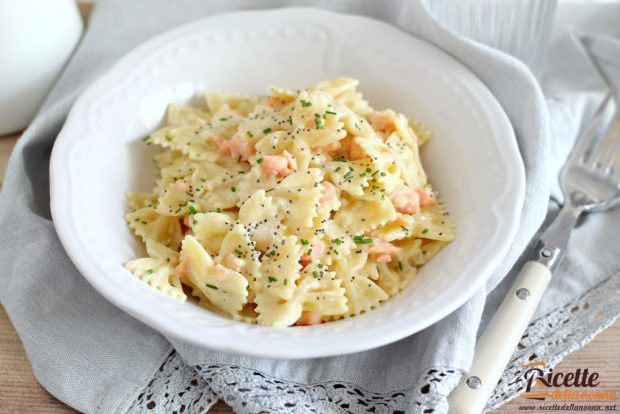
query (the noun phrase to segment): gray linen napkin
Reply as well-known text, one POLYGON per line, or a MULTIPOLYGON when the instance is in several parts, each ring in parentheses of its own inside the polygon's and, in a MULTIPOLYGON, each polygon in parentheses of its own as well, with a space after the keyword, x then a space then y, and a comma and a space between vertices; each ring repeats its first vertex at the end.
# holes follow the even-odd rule
MULTIPOLYGON (((527 184, 525 208, 521 218, 521 228, 507 256, 484 288, 459 309, 435 325, 412 337, 382 348, 349 356, 308 361, 270 361, 213 352, 173 341, 174 346, 188 364, 228 365, 248 367, 283 380, 304 384, 342 381, 379 393, 409 389, 422 382, 431 368, 455 372, 451 379, 437 385, 450 388, 458 378, 458 372, 468 367, 487 294, 506 274, 525 247, 546 214, 549 183, 546 160, 551 136, 547 121, 547 108, 539 87, 524 65, 510 57, 449 32, 437 24, 417 2, 402 0, 379 2, 368 0, 308 1, 276 0, 225 0, 137 1, 109 0, 98 5, 79 49, 33 123, 18 143, 10 162, 0 200, 0 275, 4 283, 0 298, 23 341, 37 378, 56 397, 83 412, 125 412, 139 392, 152 377, 172 348, 165 338, 112 306, 88 285, 64 253, 52 226, 49 210, 49 153, 70 106, 79 92, 123 54, 144 40, 171 27, 203 17, 231 10, 299 6, 318 6, 338 11, 365 15, 386 21, 441 48, 463 62, 491 89, 506 111, 514 127, 526 170, 527 184)), ((436 412, 446 411, 445 401, 440 401, 436 412)), ((336 407, 324 407, 324 412, 337 411, 336 407)))

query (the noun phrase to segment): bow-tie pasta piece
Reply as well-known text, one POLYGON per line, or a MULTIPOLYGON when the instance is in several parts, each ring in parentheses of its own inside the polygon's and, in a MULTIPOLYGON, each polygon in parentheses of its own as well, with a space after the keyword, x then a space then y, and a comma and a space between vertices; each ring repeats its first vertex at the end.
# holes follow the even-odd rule
POLYGON ((185 275, 215 307, 231 315, 238 314, 247 302, 248 293, 247 289, 248 283, 242 274, 219 264, 215 264, 207 252, 193 236, 186 236, 182 244, 179 268, 177 273, 185 275))
POLYGON ((182 288, 180 280, 174 273, 172 265, 165 260, 152 258, 141 258, 127 262, 125 268, 141 280, 151 286, 178 301, 186 301, 186 296, 182 288))

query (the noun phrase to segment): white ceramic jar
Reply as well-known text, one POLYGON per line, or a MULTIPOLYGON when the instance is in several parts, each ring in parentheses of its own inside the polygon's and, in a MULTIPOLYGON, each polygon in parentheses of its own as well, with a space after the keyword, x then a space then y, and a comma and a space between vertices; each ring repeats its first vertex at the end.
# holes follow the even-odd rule
POLYGON ((0 0, 0 135, 6 134, 24 129, 31 120, 77 44, 83 31, 83 23, 75 0, 0 0))

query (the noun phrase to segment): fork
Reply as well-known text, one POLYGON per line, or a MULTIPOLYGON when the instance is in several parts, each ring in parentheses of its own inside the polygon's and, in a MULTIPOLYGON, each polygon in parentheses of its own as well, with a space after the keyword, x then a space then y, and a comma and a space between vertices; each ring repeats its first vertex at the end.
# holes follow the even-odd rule
POLYGON ((578 139, 560 173, 560 184, 564 198, 564 204, 556 217, 537 240, 534 254, 524 266, 489 324, 477 342, 472 365, 449 397, 450 414, 470 414, 482 412, 531 319, 552 277, 563 258, 571 232, 581 214, 609 209, 620 200, 620 112, 611 93, 606 96, 589 125, 578 139))

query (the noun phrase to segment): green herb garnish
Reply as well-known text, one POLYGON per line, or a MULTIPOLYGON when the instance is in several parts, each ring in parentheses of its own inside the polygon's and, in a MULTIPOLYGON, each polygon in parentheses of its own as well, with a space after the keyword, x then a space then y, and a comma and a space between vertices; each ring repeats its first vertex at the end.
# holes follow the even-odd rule
POLYGON ((154 270, 152 269, 148 269, 147 271, 146 269, 146 274, 149 275, 153 274, 154 272, 154 270))
POLYGON ((263 162, 263 157, 259 157, 261 158, 256 159, 257 164, 259 164, 263 162))
POLYGON ((190 204, 188 204, 188 210, 191 215, 197 214, 198 212, 194 206, 190 204))
POLYGON ((425 234, 426 234, 430 231, 429 230, 428 228, 424 228, 422 232, 420 233, 425 234))
POLYGON ((264 131, 261 131, 265 134, 266 134, 272 131, 273 130, 269 127, 266 128, 262 130, 264 131))
POLYGON ((363 236, 354 236, 353 239, 356 244, 368 244, 372 243, 372 238, 363 238, 363 236))
POLYGON ((324 122, 320 115, 319 114, 315 114, 314 120, 315 120, 316 129, 322 129, 324 126, 324 122))
POLYGON ((319 272, 315 270, 315 271, 312 272, 312 276, 315 278, 319 278, 319 272))
POLYGON ((252 132, 248 130, 249 131, 246 131, 247 136, 249 137, 253 137, 253 133, 252 132))
POLYGON ((149 135, 148 135, 143 138, 142 139, 143 142, 148 142, 152 137, 149 135))
POLYGON ((272 283, 276 282, 277 280, 278 279, 272 276, 269 276, 268 279, 269 282, 272 283))
POLYGON ((304 107, 308 107, 312 105, 313 104, 309 101, 303 100, 304 99, 300 100, 300 102, 303 108, 304 107))
POLYGON ((206 286, 207 287, 214 290, 218 290, 218 287, 214 285, 210 284, 207 283, 206 286))

